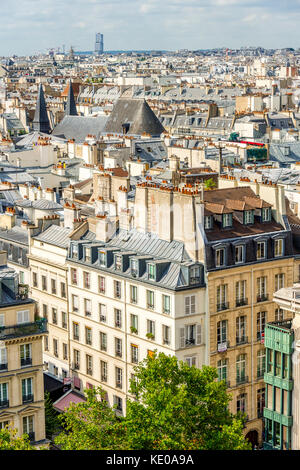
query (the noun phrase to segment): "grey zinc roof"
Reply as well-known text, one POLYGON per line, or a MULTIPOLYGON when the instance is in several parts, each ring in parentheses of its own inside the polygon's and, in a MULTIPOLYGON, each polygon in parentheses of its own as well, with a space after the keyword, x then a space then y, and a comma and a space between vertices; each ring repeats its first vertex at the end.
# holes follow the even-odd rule
POLYGON ((33 238, 41 242, 48 243, 63 248, 67 248, 69 245, 70 240, 69 236, 72 231, 71 229, 55 225, 51 225, 51 226, 46 229, 46 230, 35 237, 33 238))
POLYGON ((0 239, 2 239, 15 242, 28 246, 28 234, 27 229, 25 230, 19 227, 14 227, 10 230, 0 230, 0 239))
POLYGON ((17 200, 15 203, 17 206, 27 208, 27 207, 31 207, 38 210, 58 210, 62 209, 62 206, 56 202, 50 201, 46 199, 40 199, 36 201, 32 201, 24 199, 21 200, 17 200))
POLYGON ((149 233, 145 234, 134 230, 130 231, 120 230, 118 234, 107 243, 107 246, 118 247, 124 250, 134 251, 140 254, 147 254, 152 255, 158 258, 172 260, 182 262, 190 259, 185 250, 183 243, 174 240, 170 242, 160 239, 156 236, 149 233))
POLYGON ((97 136, 96 137, 97 140, 103 131, 107 119, 106 115, 94 117, 76 116, 69 115, 64 117, 62 121, 54 128, 51 135, 65 139, 75 139, 76 142, 84 142, 86 138, 89 134, 97 136))

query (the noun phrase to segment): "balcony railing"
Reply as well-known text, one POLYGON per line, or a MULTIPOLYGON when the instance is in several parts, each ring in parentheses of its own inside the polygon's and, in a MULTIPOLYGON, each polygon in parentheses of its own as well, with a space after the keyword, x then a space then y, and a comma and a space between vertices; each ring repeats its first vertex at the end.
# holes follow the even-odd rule
POLYGON ((23 395, 22 398, 22 402, 23 404, 28 403, 30 403, 34 401, 33 394, 29 394, 27 395, 23 395))
POLYGON ((236 299, 236 307, 240 307, 243 306, 248 305, 248 299, 244 298, 239 298, 241 299, 236 299))
POLYGON ((195 339, 193 338, 189 338, 191 339, 186 339, 185 342, 186 345, 194 345, 195 343, 195 339))
POLYGON ((16 337, 28 336, 38 334, 42 334, 47 332, 47 320, 44 318, 40 319, 35 321, 36 322, 17 324, 19 325, 9 326, 5 327, 5 326, 0 327, 0 340, 3 340, 11 338, 16 337))
POLYGON ((248 381, 248 377, 243 375, 242 376, 238 376, 236 377, 236 381, 237 385, 247 383, 248 381))
POLYGON ((268 294, 262 293, 263 294, 258 294, 257 297, 257 302, 263 302, 268 300, 268 294))
POLYGON ((236 336, 236 345, 239 345, 248 343, 248 337, 244 336, 236 336))
POLYGON ((8 364, 6 363, 0 363, 0 371, 3 370, 7 370, 8 366, 8 364))
POLYGON ((227 302, 223 302, 218 304, 217 305, 217 311, 227 310, 229 307, 229 303, 227 302))
POLYGON ((29 358, 21 358, 21 367, 28 366, 28 365, 32 365, 32 359, 31 357, 29 358))
POLYGON ((9 400, 0 400, 0 408, 8 408, 9 406, 9 400))
POLYGON ((261 379, 265 377, 264 376, 265 370, 263 369, 258 369, 257 372, 257 379, 261 379))

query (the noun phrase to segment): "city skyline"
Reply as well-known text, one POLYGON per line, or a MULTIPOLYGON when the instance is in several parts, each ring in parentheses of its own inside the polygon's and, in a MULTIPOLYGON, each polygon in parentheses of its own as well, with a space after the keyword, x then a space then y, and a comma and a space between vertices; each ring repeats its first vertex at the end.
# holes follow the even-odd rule
POLYGON ((95 32, 101 30, 106 39, 106 50, 170 50, 187 49, 192 50, 224 47, 233 48, 258 45, 267 48, 299 47, 296 41, 300 10, 300 3, 294 0, 289 3, 287 8, 287 2, 254 0, 251 4, 248 0, 205 0, 200 2, 196 0, 167 0, 162 4, 157 0, 142 2, 135 0, 129 0, 124 11, 124 3, 119 0, 76 0, 52 1, 50 5, 43 6, 36 0, 24 0, 14 9, 15 0, 2 6, 2 26, 0 34, 0 55, 5 56, 14 55, 30 55, 46 52, 47 48, 61 48, 65 44, 67 50, 72 43, 76 50, 93 50, 94 44, 95 32))

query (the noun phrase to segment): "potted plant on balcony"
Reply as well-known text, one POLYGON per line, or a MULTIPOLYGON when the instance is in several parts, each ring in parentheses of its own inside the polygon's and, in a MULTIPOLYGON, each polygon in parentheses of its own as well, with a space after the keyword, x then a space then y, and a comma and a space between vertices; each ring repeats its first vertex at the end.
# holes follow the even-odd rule
POLYGON ((136 327, 132 326, 130 327, 131 333, 133 333, 137 334, 138 331, 136 327))
POLYGON ((146 337, 149 339, 154 339, 154 334, 149 332, 149 333, 146 334, 146 337))

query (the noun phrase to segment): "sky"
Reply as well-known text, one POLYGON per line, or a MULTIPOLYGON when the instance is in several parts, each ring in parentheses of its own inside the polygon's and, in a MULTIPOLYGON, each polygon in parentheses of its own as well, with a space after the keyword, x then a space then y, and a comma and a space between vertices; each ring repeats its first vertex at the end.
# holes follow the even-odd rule
POLYGON ((104 50, 151 50, 206 49, 218 47, 238 48, 244 46, 259 46, 267 48, 300 47, 300 39, 298 34, 300 21, 300 0, 115 0, 0 0, 1 21, 0 34, 0 55, 7 56, 14 55, 26 55, 47 52, 47 48, 55 48, 65 46, 67 52, 72 44, 76 52, 94 50, 95 32, 104 33, 104 50))

